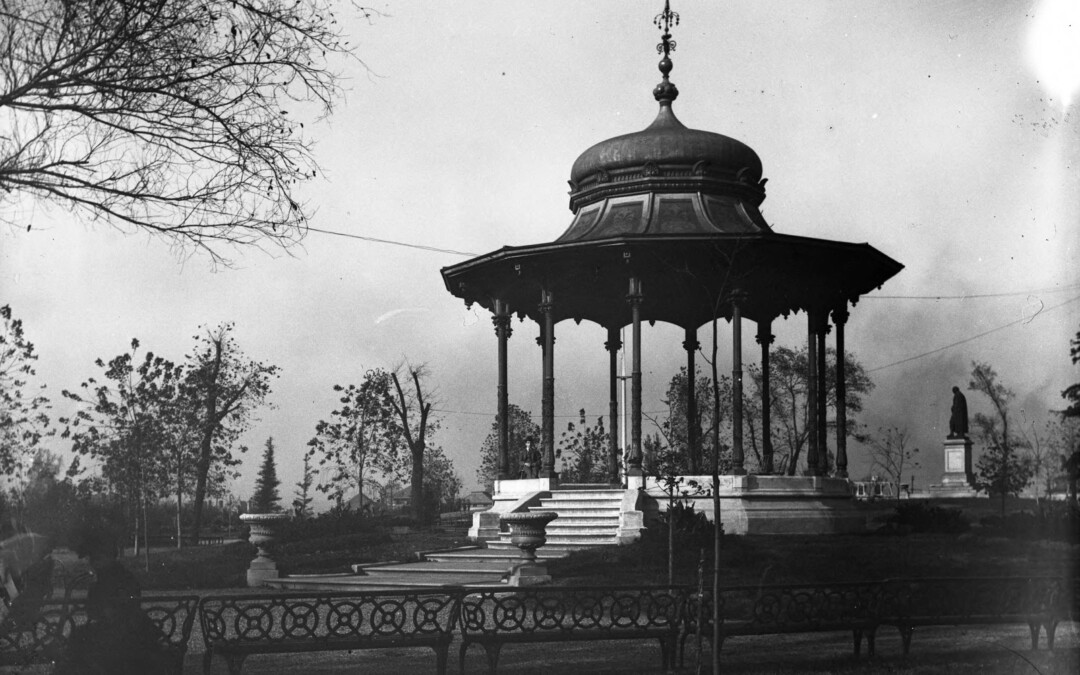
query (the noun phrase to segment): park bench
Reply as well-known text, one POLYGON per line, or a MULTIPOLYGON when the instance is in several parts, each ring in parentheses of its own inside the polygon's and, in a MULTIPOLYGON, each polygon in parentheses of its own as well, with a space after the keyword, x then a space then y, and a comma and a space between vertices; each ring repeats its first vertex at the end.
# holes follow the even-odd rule
POLYGON ((633 639, 656 639, 660 642, 662 668, 667 669, 674 665, 674 650, 678 637, 686 589, 681 587, 534 587, 467 589, 461 601, 461 643, 459 658, 460 672, 464 672, 465 654, 471 645, 479 644, 485 652, 490 673, 495 673, 502 647, 509 643, 539 643, 633 639))
MULTIPOLYGON (((67 649, 73 631, 88 622, 86 599, 40 599, 21 608, 18 616, 9 615, 0 628, 0 666, 24 666, 52 663, 62 659, 67 649)), ((140 608, 160 631, 159 645, 170 667, 169 672, 179 675, 183 669, 183 663, 192 629, 198 600, 198 596, 185 595, 181 596, 147 596, 139 599, 140 608)))
POLYGON ((245 658, 253 654, 272 654, 410 647, 431 647, 436 653, 436 671, 441 674, 446 672, 448 652, 459 611, 459 597, 456 593, 346 592, 331 591, 223 595, 205 596, 199 606, 200 623, 205 641, 204 670, 208 674, 214 655, 225 657, 230 674, 240 674, 245 658))
POLYGON ((947 578, 897 579, 884 581, 877 610, 879 624, 898 627, 901 636, 903 653, 908 655, 914 630, 919 627, 950 625, 985 625, 1026 624, 1030 630, 1032 650, 1038 648, 1040 632, 1045 629, 1048 648, 1053 649, 1055 627, 1061 620, 1069 618, 1067 604, 1072 592, 1064 579, 1053 577, 997 577, 993 578, 947 578))
MULTIPOLYGON (((727 638, 738 636, 753 636, 794 633, 851 631, 855 656, 860 656, 862 641, 866 638, 868 654, 874 656, 874 639, 878 622, 874 612, 880 589, 879 583, 853 583, 737 586, 720 588, 715 595, 720 602, 720 649, 727 638)), ((701 637, 712 641, 712 603, 714 595, 712 589, 706 589, 700 597, 696 591, 689 595, 685 608, 685 618, 679 644, 679 659, 682 666, 686 639, 701 628, 701 637)))

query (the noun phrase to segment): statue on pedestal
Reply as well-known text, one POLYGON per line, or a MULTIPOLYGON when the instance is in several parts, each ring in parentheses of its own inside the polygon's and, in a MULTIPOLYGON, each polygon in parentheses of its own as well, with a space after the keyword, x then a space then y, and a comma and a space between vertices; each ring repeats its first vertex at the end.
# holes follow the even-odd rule
POLYGON ((949 439, 966 437, 969 431, 968 420, 968 414, 966 400, 958 387, 954 386, 952 389, 953 393, 953 398, 949 423, 949 439))

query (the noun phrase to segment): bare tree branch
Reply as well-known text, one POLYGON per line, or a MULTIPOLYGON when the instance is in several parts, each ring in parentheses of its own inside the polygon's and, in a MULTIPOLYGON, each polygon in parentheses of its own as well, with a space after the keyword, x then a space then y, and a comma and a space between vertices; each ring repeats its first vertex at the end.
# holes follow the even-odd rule
POLYGON ((206 251, 216 263, 228 263, 222 248, 269 243, 286 248, 303 238, 309 213, 296 194, 298 185, 316 175, 317 169, 300 114, 318 119, 330 114, 340 93, 339 75, 328 68, 328 57, 352 54, 335 15, 336 0, 204 0, 196 4, 177 0, 0 0, 0 220, 19 226, 14 208, 23 195, 75 211, 92 221, 100 219, 126 231, 148 230, 183 248, 206 251))

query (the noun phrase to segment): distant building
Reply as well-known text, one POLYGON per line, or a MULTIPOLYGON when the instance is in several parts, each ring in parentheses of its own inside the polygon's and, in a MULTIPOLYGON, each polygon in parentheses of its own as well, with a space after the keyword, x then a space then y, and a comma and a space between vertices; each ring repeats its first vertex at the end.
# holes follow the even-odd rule
POLYGON ((462 500, 466 510, 471 511, 483 511, 493 506, 494 502, 490 494, 483 491, 473 491, 462 500))
POLYGON ((359 493, 348 500, 345 504, 348 509, 354 511, 361 511, 362 509, 368 511, 375 510, 381 506, 381 501, 379 497, 367 491, 362 492, 363 497, 361 500, 361 494, 359 493))

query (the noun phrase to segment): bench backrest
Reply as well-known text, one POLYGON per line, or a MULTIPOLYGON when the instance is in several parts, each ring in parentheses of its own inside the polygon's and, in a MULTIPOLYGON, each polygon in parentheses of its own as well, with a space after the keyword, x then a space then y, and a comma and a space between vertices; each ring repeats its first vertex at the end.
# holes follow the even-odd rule
MULTIPOLYGON (((787 585, 763 585, 720 588, 718 593, 721 623, 736 624, 745 632, 795 632, 833 626, 846 626, 872 620, 880 585, 873 583, 836 583, 832 584, 787 585)), ((688 599, 686 611, 688 623, 696 624, 700 615, 702 623, 711 623, 713 595, 712 589, 705 589, 703 598, 693 592, 688 599)))
POLYGON ((680 625, 683 605, 687 592, 686 587, 532 587, 468 589, 462 599, 461 607, 463 635, 489 635, 501 633, 532 633, 582 631, 615 633, 628 631, 675 630, 680 625))
POLYGON ((1067 593, 1064 579, 1056 577, 983 577, 979 578, 947 578, 893 579, 881 583, 881 598, 878 613, 883 620, 897 620, 915 617, 930 618, 954 617, 958 620, 999 617, 1021 617, 1051 613, 1059 599, 1067 593))
POLYGON ((336 641, 349 640, 359 642, 391 638, 434 636, 448 637, 454 629, 458 611, 458 595, 454 593, 348 592, 307 593, 222 594, 204 597, 199 606, 200 625, 207 645, 248 642, 336 641))
MULTIPOLYGON (((48 662, 55 659, 66 650, 71 634, 76 628, 88 622, 86 599, 51 599, 38 602, 20 621, 5 621, 0 632, 0 665, 48 662)), ((193 595, 179 596, 147 596, 140 599, 139 606, 160 631, 160 645, 181 659, 186 652, 199 599, 193 595)))

